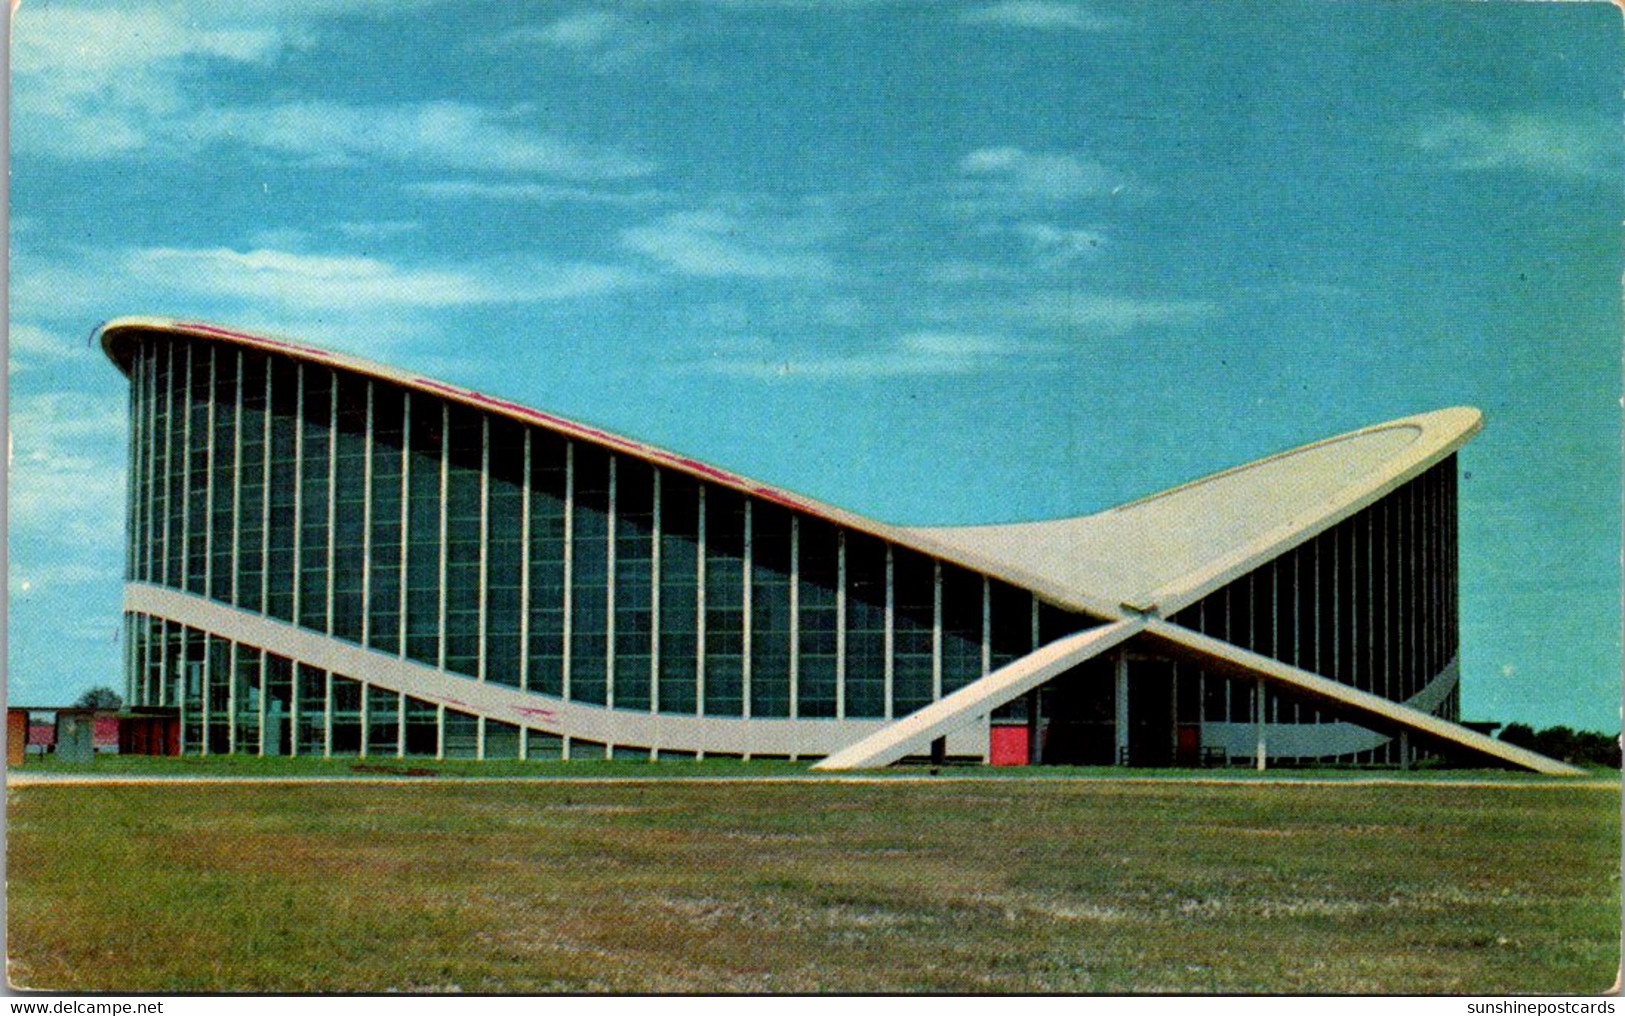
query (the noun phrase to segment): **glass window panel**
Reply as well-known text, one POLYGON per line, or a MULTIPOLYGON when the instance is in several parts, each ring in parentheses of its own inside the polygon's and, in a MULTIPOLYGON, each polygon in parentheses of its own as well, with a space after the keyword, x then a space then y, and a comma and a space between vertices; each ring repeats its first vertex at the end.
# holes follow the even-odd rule
POLYGON ((368 622, 367 643, 373 648, 393 653, 401 649, 402 528, 401 515, 403 475, 403 393, 398 389, 380 382, 372 387, 373 437, 371 459, 371 542, 368 583, 368 622))
POLYGON ((530 434, 529 632, 527 685, 531 690, 557 696, 563 689, 567 466, 567 444, 563 437, 532 427, 530 434))
POLYGON ((934 580, 934 560, 906 548, 893 548, 893 715, 901 718, 932 702, 933 672, 934 580))
POLYGON ((571 738, 570 743, 570 756, 572 760, 603 760, 606 756, 606 745, 600 742, 571 738))
POLYGON ((470 759, 477 757, 478 737, 478 720, 476 716, 455 710, 447 709, 444 716, 444 735, 443 758, 470 759))
POLYGON ((522 569, 524 450, 523 426, 514 421, 492 416, 488 420, 489 466, 486 542, 487 570, 485 657, 485 680, 510 686, 519 686, 521 657, 520 628, 522 569))
POLYGON ((296 736, 298 740, 298 755, 319 756, 324 754, 326 743, 326 690, 327 672, 321 669, 303 663, 296 665, 298 715, 296 726, 296 736))
POLYGON ((562 757, 563 738, 558 735, 528 728, 525 733, 526 739, 526 757, 531 760, 556 760, 562 757))
POLYGON ((693 714, 697 709, 696 688, 698 641, 698 483, 689 476, 662 470, 660 475, 661 589, 659 700, 661 712, 693 714))
POLYGON ((336 376, 337 442, 335 446, 332 601, 332 634, 355 643, 361 641, 364 604, 362 599, 366 546, 366 483, 367 477, 366 420, 369 381, 353 374, 341 373, 336 376))
POLYGON ((400 703, 398 693, 392 690, 370 685, 366 690, 368 710, 368 725, 367 742, 369 755, 388 756, 396 755, 399 747, 400 715, 400 703))
POLYGON ((600 705, 606 702, 609 622, 608 611, 608 509, 609 455, 597 447, 577 442, 573 450, 574 492, 571 593, 572 597, 571 698, 600 705))
POLYGON ((838 627, 837 598, 838 574, 838 535, 834 526, 819 519, 803 516, 799 522, 799 614, 798 715, 805 717, 833 717, 836 713, 838 627))
POLYGON ((439 663, 440 548, 441 478, 443 434, 442 403, 424 396, 410 396, 407 410, 409 437, 408 473, 407 582, 406 613, 404 621, 407 656, 433 666, 439 663))
POLYGON ((751 517, 752 554, 751 637, 751 716, 785 717, 790 715, 789 678, 791 651, 790 579, 791 536, 791 515, 786 509, 760 501, 753 502, 751 517))
POLYGON ((189 362, 187 459, 186 466, 186 515, 185 588, 194 593, 207 594, 206 578, 208 562, 211 420, 214 389, 212 365, 214 345, 193 345, 189 362))
POLYGON ((209 595, 214 599, 230 602, 235 551, 233 540, 235 499, 237 419, 237 351, 229 346, 216 349, 212 396, 214 403, 213 457, 209 511, 210 538, 209 595))
POLYGON ((438 717, 438 708, 432 703, 407 696, 405 716, 405 755, 416 757, 435 757, 439 748, 438 717))
POLYGON ((332 373, 326 369, 307 364, 303 366, 303 403, 300 492, 298 600, 299 625, 321 631, 327 630, 330 522, 329 516, 332 397, 332 373))
POLYGON ((264 738, 264 752, 268 755, 288 755, 291 750, 291 716, 293 704, 293 666, 291 660, 268 652, 265 657, 266 711, 264 738))
POLYGON ((233 672, 230 641, 210 634, 207 638, 208 689, 206 697, 208 717, 207 736, 210 754, 223 754, 231 752, 231 699, 233 672))
POLYGON ((515 725, 487 718, 485 722, 484 749, 484 758, 491 760, 510 760, 519 758, 520 728, 515 725))
POLYGON ((335 756, 351 756, 359 754, 362 736, 361 713, 363 686, 359 681, 336 675, 332 676, 332 721, 331 754, 335 756))
POLYGON ((483 413, 468 406, 449 406, 450 440, 447 465, 445 634, 444 665, 447 670, 470 676, 478 676, 480 644, 480 571, 483 482, 483 413))
POLYGON ((266 436, 266 379, 267 365, 264 355, 245 349, 242 353, 242 414, 240 422, 241 468, 237 471, 238 493, 238 534, 236 550, 237 584, 237 606, 256 612, 263 605, 262 588, 264 568, 266 484, 265 475, 267 449, 266 436))
POLYGON ((983 576, 953 565, 944 564, 942 568, 942 604, 943 622, 942 645, 942 690, 945 695, 979 678, 982 672, 983 590, 983 576))
POLYGON ((709 715, 737 716, 742 714, 744 617, 743 612, 744 577, 743 568, 744 498, 736 492, 708 485, 704 498, 706 570, 705 577, 705 627, 704 712, 709 715))
POLYGON ((867 535, 849 531, 846 535, 846 627, 845 712, 848 717, 879 717, 884 715, 886 571, 886 549, 883 542, 867 535))
POLYGON ((250 646, 238 644, 235 669, 237 687, 236 698, 236 751, 243 753, 257 753, 259 749, 260 712, 262 705, 263 691, 262 680, 263 652, 250 646))
POLYGON ((266 611, 272 616, 287 621, 293 621, 293 579, 296 569, 293 553, 296 512, 295 495, 299 485, 296 476, 296 446, 299 423, 297 416, 298 365, 285 357, 275 357, 271 364, 271 411, 269 503, 266 535, 266 611))
POLYGON ((646 711, 650 706, 650 676, 653 652, 653 469, 645 462, 620 456, 615 473, 616 495, 614 536, 615 542, 615 670, 614 707, 646 711))

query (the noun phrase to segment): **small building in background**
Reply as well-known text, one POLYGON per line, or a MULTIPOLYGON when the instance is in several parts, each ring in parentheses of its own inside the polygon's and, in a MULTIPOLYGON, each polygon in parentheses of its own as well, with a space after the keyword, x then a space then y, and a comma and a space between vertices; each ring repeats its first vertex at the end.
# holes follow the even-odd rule
POLYGON ((52 754, 65 761, 90 761, 97 754, 114 754, 120 752, 120 736, 121 718, 114 709, 65 706, 7 706, 7 765, 22 765, 30 755, 40 756, 52 754))
POLYGON ((141 755, 181 755, 181 724, 179 710, 174 708, 148 707, 118 715, 117 744, 119 753, 141 755))

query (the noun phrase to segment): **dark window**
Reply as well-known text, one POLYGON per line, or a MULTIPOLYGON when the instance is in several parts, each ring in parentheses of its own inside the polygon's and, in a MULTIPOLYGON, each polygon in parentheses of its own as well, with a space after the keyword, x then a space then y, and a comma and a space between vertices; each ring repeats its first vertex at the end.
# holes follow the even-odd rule
POLYGON ((698 484, 686 475, 660 470, 661 592, 659 683, 660 711, 693 714, 696 710, 696 672, 698 648, 697 578, 698 574, 698 484))
POLYGON ((366 422, 370 382, 355 375, 341 374, 336 376, 337 442, 335 449, 332 601, 332 634, 355 643, 361 641, 364 607, 363 598, 367 526, 366 480, 367 476, 366 422))
POLYGON ((256 352, 245 350, 242 354, 241 466, 237 473, 239 488, 237 558, 237 605, 247 610, 258 611, 263 605, 264 551, 265 545, 267 368, 266 358, 256 352))
POLYGON ((562 694, 564 656, 566 509, 566 441, 553 433, 533 428, 530 433, 530 508, 528 670, 528 689, 556 696, 562 694))
POLYGON ((236 461, 238 368, 238 358, 236 349, 228 347, 216 350, 213 386, 214 414, 213 446, 214 450, 209 505, 210 529, 209 596, 224 602, 231 602, 235 554, 234 535, 236 480, 238 465, 236 461))
POLYGON ((758 500, 752 504, 751 515, 752 560, 751 573, 751 716, 784 717, 790 715, 789 682, 791 646, 790 585, 790 545, 791 517, 788 510, 758 500))
POLYGON ((403 393, 398 389, 380 382, 372 384, 371 529, 368 592, 368 621, 367 644, 385 652, 399 652, 401 644, 403 432, 403 393))
POLYGON ((928 705, 933 699, 934 561, 930 558, 905 548, 893 548, 893 691, 892 714, 899 718, 928 705))
POLYGON ((332 372, 309 364, 303 366, 303 433, 299 525, 298 624, 315 630, 326 631, 328 627, 328 580, 329 576, 331 432, 333 387, 332 372))
POLYGON ((484 414, 465 405, 448 405, 450 427, 446 485, 445 612, 444 667, 451 671, 476 678, 479 673, 481 576, 480 571, 482 529, 484 414))
POLYGON ((608 611, 608 516, 609 454, 594 446, 576 442, 573 446, 573 474, 574 480, 571 595, 571 698, 600 705, 606 702, 609 622, 608 611))
POLYGON ((884 715, 886 570, 886 544, 873 537, 849 531, 845 534, 846 616, 845 715, 849 717, 879 717, 884 715))
POLYGON ((407 657, 432 666, 439 665, 440 558, 441 554, 441 492, 444 434, 443 403, 429 397, 408 395, 406 412, 409 452, 407 458, 407 588, 404 624, 407 657))
POLYGON ((819 519, 802 517, 798 526, 799 615, 798 714, 805 717, 832 717, 836 715, 837 658, 839 621, 838 610, 838 533, 834 526, 819 519))
POLYGON ((618 708, 646 710, 650 707, 650 676, 653 648, 653 471, 647 463, 620 456, 615 469, 616 499, 614 516, 615 586, 614 605, 615 657, 614 705, 618 708))
POLYGON ((513 421, 492 416, 489 420, 488 482, 486 539, 487 571, 485 654, 485 679, 512 687, 520 685, 520 624, 523 548, 524 427, 513 421))
POLYGON ((736 492, 709 485, 705 491, 705 619, 704 712, 709 715, 737 716, 742 714, 744 628, 743 591, 744 498, 736 492))
POLYGON ((982 676, 983 599, 984 585, 982 576, 953 565, 944 564, 942 570, 942 604, 943 620, 942 643, 942 690, 945 696, 982 676))

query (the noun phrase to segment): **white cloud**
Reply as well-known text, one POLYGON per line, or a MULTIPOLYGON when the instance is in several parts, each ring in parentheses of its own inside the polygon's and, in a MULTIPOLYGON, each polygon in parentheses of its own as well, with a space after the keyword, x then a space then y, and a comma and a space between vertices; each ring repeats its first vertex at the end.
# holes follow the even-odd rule
POLYGON ((1617 123, 1583 121, 1564 117, 1514 113, 1503 113, 1485 116, 1451 111, 1428 118, 1415 127, 1410 141, 1418 148, 1441 155, 1453 168, 1464 170, 1512 169, 1575 176, 1613 176, 1621 163, 1622 146, 1617 123))
POLYGON ((1215 316, 1221 308, 1209 301, 1191 300, 1146 299, 1106 294, 1063 290, 1050 290, 1012 299, 988 308, 998 317, 1053 329, 1061 329, 1097 336, 1117 336, 1150 327, 1192 323, 1215 316))
POLYGON ((1014 145, 979 149, 970 153, 960 161, 959 170, 967 177, 991 183, 1015 196, 1052 200, 1063 200, 1109 194, 1124 188, 1128 182, 1125 176, 1095 161, 1064 153, 1029 152, 1014 145))
POLYGON ((670 213, 647 225, 627 229, 620 234, 623 244, 680 274, 704 277, 739 277, 763 279, 824 279, 833 273, 832 263, 813 245, 828 232, 828 224, 803 217, 776 219, 721 210, 670 213))
POLYGON ((421 222, 401 220, 390 220, 388 221, 347 221, 334 224, 334 228, 341 234, 347 237, 359 239, 372 239, 392 237, 416 231, 421 228, 421 222))
POLYGON ((1108 243, 1105 234, 1097 230, 1064 228, 1041 222, 1022 222, 1013 227, 1014 232, 1029 243, 1037 254, 1044 260, 1057 264, 1068 264, 1097 254, 1108 243))
POLYGON ((137 150, 149 143, 150 132, 190 109, 187 87, 211 66, 221 63, 268 64, 293 41, 287 34, 265 26, 208 26, 192 24, 160 6, 98 9, 28 6, 18 10, 12 34, 14 125, 18 147, 35 147, 61 156, 99 155, 137 150))
POLYGON ((1066 30, 1096 32, 1113 29, 1120 26, 1120 20, 1095 13, 1080 5, 1049 0, 1007 0, 966 13, 962 20, 968 23, 991 24, 1012 27, 1046 30, 1066 30))
POLYGON ((217 146, 244 146, 320 164, 389 163, 540 173, 572 179, 628 178, 649 173, 653 167, 646 161, 611 149, 574 142, 546 129, 533 109, 498 109, 454 100, 367 105, 317 101, 219 107, 204 94, 208 73, 221 65, 270 68, 289 51, 311 45, 321 15, 362 12, 371 6, 346 3, 179 7, 157 4, 126 8, 25 8, 17 18, 13 42, 14 150, 77 159, 116 157, 151 150, 196 153, 217 146))
POLYGON ((496 49, 545 48, 570 53, 584 60, 594 70, 611 71, 632 67, 649 55, 671 46, 676 40, 675 34, 657 29, 648 21, 641 21, 619 12, 593 9, 574 12, 543 25, 522 27, 500 35, 492 44, 496 49))
POLYGON ((9 364, 9 373, 14 374, 30 370, 54 362, 67 361, 83 354, 84 348, 83 339, 76 341, 55 330, 29 323, 13 322, 8 326, 7 337, 9 364))
POLYGON ((744 355, 738 342, 719 350, 727 355, 697 365, 710 372, 762 380, 861 381, 910 376, 960 375, 1006 368, 1035 356, 1054 352, 1053 347, 1029 344, 998 337, 963 333, 917 332, 904 335, 885 345, 823 356, 781 358, 762 355, 744 355))
POLYGON ((402 266, 374 257, 298 253, 271 249, 191 248, 158 247, 127 253, 123 265, 136 279, 189 291, 309 309, 352 307, 360 305, 430 308, 480 304, 546 301, 594 295, 634 283, 635 277, 624 269, 598 264, 500 261, 471 266, 402 266))
POLYGON ((651 189, 619 191, 604 188, 532 182, 494 182, 464 179, 454 179, 408 184, 406 190, 435 198, 527 202, 540 204, 577 203, 616 205, 645 205, 662 201, 665 196, 662 192, 651 189))
POLYGON ((9 410, 9 506, 11 523, 16 529, 53 539, 103 548, 117 548, 122 535, 118 512, 124 495, 124 473, 121 463, 125 445, 126 409, 123 400, 103 392, 55 391, 13 397, 9 410))
POLYGON ((535 172, 575 179, 626 178, 652 172, 651 163, 602 147, 579 144, 520 123, 533 115, 523 110, 497 111, 460 102, 441 101, 369 107, 317 102, 203 111, 195 115, 188 133, 194 139, 240 143, 278 153, 301 156, 317 164, 388 162, 435 165, 461 169, 535 172))

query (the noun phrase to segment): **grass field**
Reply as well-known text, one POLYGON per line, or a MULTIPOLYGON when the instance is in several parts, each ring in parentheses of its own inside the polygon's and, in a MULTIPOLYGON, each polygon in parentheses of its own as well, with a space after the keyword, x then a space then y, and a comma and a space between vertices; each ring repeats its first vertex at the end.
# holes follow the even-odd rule
POLYGON ((965 783, 479 783, 20 787, 9 790, 8 918, 11 980, 15 987, 80 991, 941 991, 1507 993, 1604 991, 1619 964, 1619 792, 1547 782, 1506 788, 1422 783, 1396 787, 986 781, 965 783))

